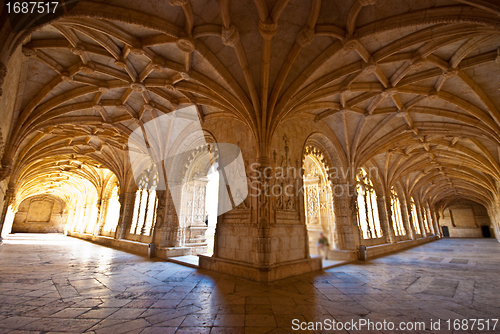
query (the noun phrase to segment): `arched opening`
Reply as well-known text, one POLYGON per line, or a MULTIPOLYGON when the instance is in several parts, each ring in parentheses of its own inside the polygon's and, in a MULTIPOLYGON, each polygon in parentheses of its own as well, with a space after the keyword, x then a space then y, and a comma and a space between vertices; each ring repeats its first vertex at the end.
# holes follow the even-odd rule
POLYGON ((357 192, 358 219, 358 223, 363 239, 377 239, 382 238, 383 234, 381 226, 377 203, 377 198, 373 183, 370 179, 367 172, 362 167, 357 175, 357 184, 356 188, 357 192))
POLYGON ((114 183, 109 193, 103 202, 104 208, 102 208, 104 213, 104 219, 102 227, 100 234, 106 236, 113 236, 116 230, 119 219, 120 210, 119 193, 119 187, 117 183, 114 183))
POLYGON ((334 243, 334 230, 335 220, 332 189, 328 176, 328 170, 323 161, 324 156, 317 148, 311 147, 306 147, 303 165, 304 171, 303 181, 304 185, 305 215, 306 222, 309 238, 309 248, 311 256, 325 255, 320 253, 320 248, 317 244, 321 234, 328 239, 328 250, 334 243))
POLYGON ((135 195, 135 199, 132 220, 128 232, 127 239, 145 242, 150 242, 155 220, 156 208, 158 203, 156 194, 156 190, 159 178, 158 171, 155 165, 151 165, 148 169, 144 170, 137 183, 138 188, 135 195))
POLYGON ((12 228, 12 233, 63 233, 67 219, 67 212, 65 203, 58 197, 51 195, 38 195, 24 199, 20 204, 14 217, 12 228))
POLYGON ((208 175, 207 174, 208 182, 206 188, 205 211, 205 223, 207 227, 206 235, 207 249, 205 254, 209 256, 213 255, 214 250, 215 232, 217 222, 218 206, 219 180, 219 173, 217 169, 217 165, 215 165, 210 168, 208 175))
POLYGON ((219 183, 220 179, 218 170, 217 155, 215 151, 215 146, 205 144, 196 148, 187 163, 187 168, 182 186, 181 203, 181 213, 179 218, 182 239, 181 246, 190 248, 190 255, 196 255, 200 254, 207 255, 212 255, 214 251, 214 243, 219 201, 219 183))

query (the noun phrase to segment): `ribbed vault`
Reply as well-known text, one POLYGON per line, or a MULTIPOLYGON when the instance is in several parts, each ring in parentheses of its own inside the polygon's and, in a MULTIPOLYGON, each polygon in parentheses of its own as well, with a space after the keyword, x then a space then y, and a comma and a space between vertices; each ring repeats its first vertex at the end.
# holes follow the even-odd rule
POLYGON ((424 202, 445 206, 458 198, 467 198, 488 206, 498 200, 500 127, 500 16, 500 7, 492 0, 452 0, 418 1, 383 0, 307 1, 300 0, 208 1, 173 0, 143 3, 118 1, 82 1, 66 15, 47 25, 15 34, 5 26, 0 35, 6 59, 21 46, 28 75, 14 112, 17 116, 6 142, 2 164, 2 175, 21 192, 31 184, 43 184, 72 173, 76 182, 97 182, 94 168, 107 167, 126 186, 131 175, 126 151, 128 135, 149 120, 184 106, 196 105, 201 121, 213 118, 236 118, 248 126, 258 144, 259 158, 271 158, 270 142, 278 126, 288 119, 305 117, 328 125, 334 134, 331 140, 340 158, 349 167, 378 166, 386 191, 399 182, 408 193, 424 202), (95 167, 77 169, 82 161, 95 167))

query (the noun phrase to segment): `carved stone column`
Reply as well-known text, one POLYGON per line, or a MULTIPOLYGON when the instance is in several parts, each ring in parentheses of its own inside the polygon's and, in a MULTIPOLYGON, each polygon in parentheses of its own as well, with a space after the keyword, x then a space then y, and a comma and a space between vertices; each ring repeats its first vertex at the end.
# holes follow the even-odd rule
POLYGON ((430 212, 433 225, 434 225, 435 235, 441 238, 442 236, 441 229, 439 225, 439 216, 438 212, 433 209, 430 208, 430 212))
POLYGON ((152 239, 154 243, 159 245, 161 242, 160 238, 161 234, 161 230, 164 225, 165 221, 166 211, 166 190, 157 190, 156 193, 157 197, 156 220, 154 224, 152 235, 152 239))
POLYGON ((5 193, 4 198, 4 202, 0 218, 0 240, 2 240, 1 235, 7 214, 9 206, 12 204, 15 198, 13 186, 9 185, 5 193))
POLYGON ((405 205, 402 206, 402 213, 405 229, 409 232, 409 236, 411 240, 415 240, 417 238, 416 233, 414 228, 413 219, 411 212, 411 207, 408 200, 406 198, 405 201, 405 205))
MULTIPOLYGON (((3 94, 3 92, 2 88, 7 72, 7 68, 5 64, 1 62, 0 63, 0 96, 4 95, 3 94)), ((0 178, 1 181, 3 179, 1 178, 0 178)))
POLYGON ((385 209, 387 217, 387 229, 389 233, 389 239, 390 243, 394 243, 393 244, 397 242, 396 235, 394 230, 394 226, 392 216, 392 205, 390 196, 388 197, 384 197, 385 201, 385 209))
POLYGON ((99 236, 101 233, 103 227, 105 216, 106 206, 108 206, 104 203, 104 199, 100 199, 96 204, 97 210, 96 221, 97 219, 93 233, 94 236, 99 236))
POLYGON ((257 259, 260 265, 269 265, 271 262, 271 249, 270 226, 270 220, 271 216, 270 211, 271 206, 270 204, 270 200, 267 196, 266 198, 268 181, 268 175, 265 174, 266 168, 270 166, 270 160, 267 158, 262 158, 258 161, 260 165, 259 170, 261 178, 258 186, 260 190, 260 195, 257 200, 257 213, 258 217, 257 232, 257 259))
MULTIPOLYGON (((13 159, 7 158, 3 158, 1 161, 2 166, 0 169, 0 181, 4 180, 5 179, 9 176, 12 170, 13 163, 13 159)), ((7 144, 6 147, 4 149, 4 155, 7 150, 7 144)), ((0 92, 1 94, 1 90, 0 92)))
POLYGON ((130 228, 131 221, 133 216, 135 198, 136 192, 129 192, 127 193, 122 193, 119 195, 120 209, 120 216, 115 234, 115 239, 121 239, 125 238, 127 229, 130 228))
POLYGON ((420 204, 416 205, 416 210, 419 222, 420 227, 421 229, 422 237, 426 238, 428 235, 427 231, 424 224, 423 215, 422 213, 420 204))
POLYGON ((391 238, 391 233, 389 227, 389 220, 387 214, 385 197, 381 197, 377 196, 377 206, 379 214, 380 223, 383 234, 383 238, 385 239, 385 243, 390 243, 392 239, 391 238))
POLYGON ((159 233, 159 245, 162 247, 177 247, 182 246, 182 230, 179 224, 179 220, 171 193, 167 187, 165 194, 165 216, 164 221, 157 233, 159 233))
POLYGON ((433 235, 437 235, 437 233, 434 225, 433 222, 432 218, 430 214, 430 209, 424 207, 423 210, 423 214, 424 214, 428 224, 430 230, 433 235))

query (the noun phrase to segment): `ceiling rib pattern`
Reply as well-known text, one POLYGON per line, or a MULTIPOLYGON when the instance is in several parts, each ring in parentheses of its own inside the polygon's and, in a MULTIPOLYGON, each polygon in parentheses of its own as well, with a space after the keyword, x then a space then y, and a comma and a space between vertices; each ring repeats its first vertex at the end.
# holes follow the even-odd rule
POLYGON ((191 0, 169 0, 169 19, 133 8, 131 4, 121 6, 85 1, 65 16, 40 29, 2 38, 12 50, 20 43, 30 69, 36 67, 39 77, 38 86, 27 83, 16 123, 8 138, 4 156, 2 177, 29 183, 61 162, 85 157, 98 167, 108 167, 122 183, 130 175, 126 152, 128 135, 149 120, 184 106, 196 105, 201 120, 219 117, 237 118, 247 125, 258 143, 260 156, 268 156, 271 138, 280 124, 293 117, 308 117, 327 124, 335 131, 334 144, 348 166, 356 168, 369 164, 378 166, 387 189, 399 182, 412 194, 443 206, 462 196, 487 205, 498 199, 500 130, 500 94, 499 90, 500 58, 500 7, 491 1, 468 0, 436 1, 434 6, 426 8, 407 0, 408 8, 396 1, 357 0, 328 3, 320 0, 302 1, 279 0, 274 2, 262 0, 238 4, 225 0, 207 2, 204 7, 191 0), (329 18, 335 10, 349 14, 334 24, 329 18), (215 7, 218 14, 207 19, 205 9, 215 7), (253 22, 240 19, 253 13, 253 22), (282 38, 281 32, 288 32, 287 39, 282 38))

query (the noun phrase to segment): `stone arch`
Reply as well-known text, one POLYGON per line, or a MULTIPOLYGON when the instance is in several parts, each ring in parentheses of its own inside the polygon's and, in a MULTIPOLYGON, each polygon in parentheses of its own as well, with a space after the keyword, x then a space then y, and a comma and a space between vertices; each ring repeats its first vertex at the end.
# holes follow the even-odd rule
POLYGON ((210 181, 208 176, 218 157, 218 151, 215 136, 207 130, 203 130, 203 137, 190 131, 186 130, 178 136, 174 144, 177 149, 178 154, 173 154, 174 158, 168 172, 168 185, 177 214, 178 230, 176 244, 182 247, 188 247, 187 254, 205 254, 211 251, 209 246, 213 245, 213 235, 215 231, 209 230, 206 220, 206 191, 210 181), (207 230, 212 234, 207 239, 207 230))
POLYGON ((118 226, 121 205, 119 200, 120 192, 120 184, 118 179, 115 174, 111 173, 106 179, 103 186, 102 197, 100 207, 100 211, 101 213, 98 234, 106 236, 113 237, 118 226))
POLYGON ((344 242, 342 232, 342 207, 346 207, 347 203, 345 199, 345 170, 341 164, 332 142, 324 135, 320 133, 313 133, 305 141, 303 152, 303 178, 302 183, 304 198, 299 200, 303 201, 305 206, 304 212, 306 225, 308 231, 309 247, 311 254, 317 253, 314 246, 317 241, 319 232, 323 232, 329 240, 330 248, 342 249, 344 242), (319 173, 311 172, 311 168, 317 168, 319 173), (319 219, 321 221, 319 225, 314 221, 319 219))
POLYGON ((66 204, 62 199, 54 195, 44 194, 42 195, 34 195, 26 198, 20 203, 14 218, 12 226, 12 233, 26 232, 27 233, 60 233, 64 232, 67 216, 66 204))

